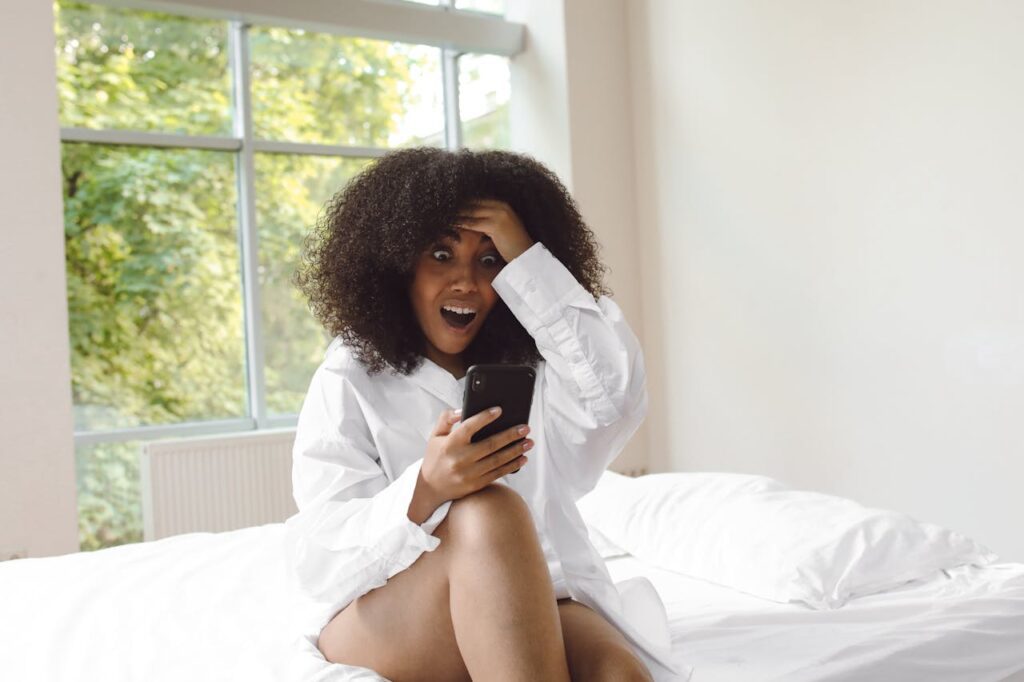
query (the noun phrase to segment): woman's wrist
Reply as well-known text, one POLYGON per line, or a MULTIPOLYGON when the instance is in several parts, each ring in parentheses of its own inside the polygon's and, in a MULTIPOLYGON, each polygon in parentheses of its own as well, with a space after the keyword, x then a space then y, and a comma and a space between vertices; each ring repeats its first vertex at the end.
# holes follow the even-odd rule
POLYGON ((407 514, 408 518, 418 525, 424 523, 444 501, 433 489, 425 479, 421 470, 418 475, 413 495, 407 514))
POLYGON ((502 254, 506 262, 510 262, 519 256, 533 246, 535 242, 525 232, 516 238, 514 242, 505 247, 505 253, 502 254))

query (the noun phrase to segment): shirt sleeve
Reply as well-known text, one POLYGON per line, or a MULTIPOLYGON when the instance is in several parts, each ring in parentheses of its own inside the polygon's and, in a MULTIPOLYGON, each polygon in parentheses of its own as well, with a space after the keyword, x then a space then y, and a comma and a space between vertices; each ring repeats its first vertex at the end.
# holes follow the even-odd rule
POLYGON ((342 606, 383 583, 412 564, 423 552, 435 549, 440 541, 431 534, 446 514, 451 502, 444 503, 422 524, 413 523, 407 514, 423 459, 413 463, 393 480, 389 480, 379 462, 359 401, 350 383, 345 378, 345 368, 326 362, 315 372, 298 420, 293 456, 293 493, 299 512, 286 521, 293 575, 304 592, 314 599, 342 606))
POLYGON ((604 471, 624 447, 646 415, 648 403, 644 362, 639 342, 616 303, 604 295, 596 299, 542 243, 537 242, 502 268, 491 285, 534 339, 545 362, 540 377, 544 399, 544 432, 555 467, 577 499, 593 488, 604 471))

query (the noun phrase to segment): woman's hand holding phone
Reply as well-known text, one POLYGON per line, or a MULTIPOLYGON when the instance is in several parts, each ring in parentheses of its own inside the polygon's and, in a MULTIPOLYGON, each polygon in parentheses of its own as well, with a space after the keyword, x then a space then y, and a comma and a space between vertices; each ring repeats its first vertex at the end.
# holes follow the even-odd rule
POLYGON ((423 523, 438 506, 449 500, 455 500, 477 491, 501 477, 519 470, 528 461, 524 453, 533 446, 533 442, 523 437, 530 431, 526 424, 512 427, 475 443, 471 442, 473 435, 500 416, 500 407, 478 413, 460 423, 460 414, 453 410, 444 410, 431 434, 408 514, 409 518, 416 523, 423 523))

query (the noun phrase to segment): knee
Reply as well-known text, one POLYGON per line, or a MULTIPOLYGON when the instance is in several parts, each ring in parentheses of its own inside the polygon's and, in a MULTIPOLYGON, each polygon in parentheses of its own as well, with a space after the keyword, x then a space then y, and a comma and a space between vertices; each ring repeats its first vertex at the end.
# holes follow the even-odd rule
POLYGON ((652 678, 647 668, 634 652, 625 646, 613 645, 598 648, 592 651, 585 662, 573 667, 573 679, 601 682, 651 682, 652 678))
POLYGON ((527 505, 519 494, 505 485, 491 484, 476 492, 454 501, 446 517, 447 533, 460 540, 476 544, 508 541, 510 536, 531 536, 536 534, 531 514, 527 505))

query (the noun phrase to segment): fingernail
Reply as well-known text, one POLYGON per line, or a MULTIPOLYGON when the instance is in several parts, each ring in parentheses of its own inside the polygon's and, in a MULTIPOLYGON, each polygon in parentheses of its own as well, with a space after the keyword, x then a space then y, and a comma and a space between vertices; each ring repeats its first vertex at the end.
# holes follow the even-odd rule
POLYGON ((460 417, 462 413, 462 410, 463 409, 459 408, 454 410, 453 411, 454 416, 459 417, 460 417))
POLYGON ((533 442, 528 440, 524 443, 523 447, 523 451, 527 451, 531 449, 533 446, 533 442))
POLYGON ((494 407, 489 410, 490 415, 496 415, 500 413, 502 408, 498 407, 494 407))
POLYGON ((518 429, 518 434, 520 435, 524 435, 528 433, 529 431, 529 427, 525 425, 518 429))

